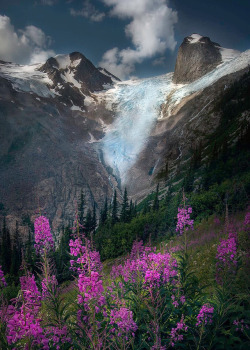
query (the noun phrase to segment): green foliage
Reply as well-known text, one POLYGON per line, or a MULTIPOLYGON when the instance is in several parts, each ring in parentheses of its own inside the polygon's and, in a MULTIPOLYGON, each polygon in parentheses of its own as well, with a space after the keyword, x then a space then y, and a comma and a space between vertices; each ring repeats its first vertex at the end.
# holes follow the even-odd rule
POLYGON ((66 280, 68 280, 72 278, 71 273, 69 269, 70 265, 69 244, 72 232, 69 225, 65 228, 63 226, 62 233, 60 243, 58 248, 55 253, 55 258, 57 274, 57 278, 60 283, 66 280))

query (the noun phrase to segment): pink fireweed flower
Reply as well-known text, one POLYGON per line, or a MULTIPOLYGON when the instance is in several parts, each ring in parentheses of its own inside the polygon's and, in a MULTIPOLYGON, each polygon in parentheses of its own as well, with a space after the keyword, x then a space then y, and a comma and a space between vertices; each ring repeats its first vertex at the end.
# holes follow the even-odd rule
POLYGON ((249 329, 249 327, 242 318, 241 320, 234 320, 233 323, 236 327, 235 329, 238 333, 238 331, 243 332, 244 332, 245 329, 249 329))
POLYGON ((25 304, 26 308, 39 309, 39 308, 41 304, 41 294, 38 289, 37 285, 36 284, 35 277, 32 273, 32 275, 24 276, 20 277, 20 281, 22 294, 23 300, 25 304))
POLYGON ((131 251, 130 255, 130 259, 133 260, 137 259, 138 258, 142 255, 145 250, 145 248, 143 244, 143 243, 142 239, 141 241, 134 241, 131 251))
POLYGON ((217 261, 216 266, 216 279, 217 283, 222 284, 223 282, 223 275, 227 272, 231 273, 235 273, 237 265, 237 236, 234 235, 236 234, 231 233, 228 235, 232 238, 225 239, 220 242, 217 248, 217 252, 216 257, 217 261))
POLYGON ((46 217, 42 216, 41 216, 36 219, 34 223, 35 233, 35 244, 34 246, 36 250, 36 253, 39 254, 43 255, 49 251, 54 249, 54 241, 51 232, 50 228, 49 221, 46 217))
POLYGON ((48 344, 50 347, 48 346, 48 349, 52 348, 51 347, 52 346, 59 350, 61 349, 61 345, 66 344, 70 344, 72 341, 69 335, 68 330, 66 326, 60 327, 51 326, 46 329, 46 337, 48 340, 48 344))
POLYGON ((81 304, 83 303, 86 310, 89 310, 89 305, 94 303, 95 307, 95 311, 98 312, 100 311, 100 307, 104 305, 106 301, 103 295, 104 290, 103 285, 103 281, 102 283, 101 277, 98 272, 92 271, 91 272, 90 276, 85 276, 87 275, 81 274, 79 275, 78 284, 79 292, 83 294, 78 295, 78 303, 81 304))
POLYGON ((44 338, 43 330, 41 326, 41 320, 36 318, 36 316, 31 313, 26 313, 23 306, 21 309, 15 312, 9 320, 7 324, 7 340, 9 344, 15 343, 19 340, 24 339, 28 339, 26 338, 32 339, 32 346, 34 346, 42 343, 45 337, 44 338))
MULTIPOLYGON (((249 210, 246 214, 245 216, 244 223, 245 226, 249 226, 250 224, 250 212, 249 210)), ((250 209, 248 206, 248 210, 250 209)))
POLYGON ((0 264, 0 288, 8 286, 7 285, 6 281, 4 275, 4 274, 2 270, 2 266, 0 264))
POLYGON ((19 340, 24 340, 30 339, 32 343, 32 346, 43 343, 44 339, 43 330, 41 326, 41 321, 38 316, 40 310, 41 304, 41 295, 38 289, 36 284, 34 275, 28 275, 20 278, 21 290, 21 295, 14 300, 16 306, 10 305, 8 309, 8 313, 7 332, 6 332, 8 343, 11 344, 16 342, 19 340), (17 306, 20 304, 21 302, 21 306, 17 306))
POLYGON ((139 255, 141 256, 133 260, 129 258, 125 261, 124 265, 113 266, 111 274, 112 278, 120 277, 122 281, 135 283, 139 280, 142 280, 145 285, 147 289, 157 288, 161 285, 171 282, 176 278, 178 274, 177 269, 177 261, 168 253, 157 253, 145 251, 139 255))
POLYGON ((197 321, 196 326, 211 324, 212 324, 212 320, 214 311, 214 307, 209 304, 204 304, 200 310, 198 315, 197 316, 197 321))
POLYGON ((112 330, 113 333, 117 333, 118 336, 124 336, 125 334, 125 339, 127 337, 129 333, 131 333, 133 337, 134 336, 137 329, 138 328, 136 324, 133 319, 133 315, 132 311, 127 308, 123 307, 122 307, 118 310, 111 310, 110 315, 110 324, 112 325, 116 325, 118 329, 114 328, 112 330))
POLYGON ((104 291, 102 279, 100 274, 102 270, 102 266, 99 253, 90 249, 90 244, 89 240, 85 239, 85 246, 81 238, 77 238, 74 240, 70 240, 69 244, 70 248, 70 254, 74 259, 70 260, 71 268, 78 273, 78 287, 80 294, 78 294, 78 303, 83 304, 86 311, 89 311, 91 307, 94 307, 95 312, 100 312, 100 309, 106 302, 104 295, 104 291))
POLYGON ((179 232, 180 235, 182 235, 184 231, 190 229, 190 228, 193 229, 193 226, 194 220, 190 219, 190 214, 192 213, 192 209, 190 206, 186 206, 182 208, 178 208, 177 221, 176 232, 179 232))
POLYGON ((170 344, 173 348, 175 346, 175 342, 178 342, 183 341, 184 337, 183 332, 187 332, 188 328, 184 322, 184 316, 182 315, 181 321, 176 324, 176 327, 171 329, 170 338, 170 344))
POLYGON ((74 239, 76 240, 70 240, 69 244, 70 250, 70 255, 74 258, 70 260, 71 269, 78 272, 79 273, 87 273, 91 271, 99 271, 99 273, 102 269, 102 264, 100 260, 100 256, 99 252, 90 250, 90 244, 89 240, 85 239, 85 246, 83 243, 82 239, 78 238, 74 239))

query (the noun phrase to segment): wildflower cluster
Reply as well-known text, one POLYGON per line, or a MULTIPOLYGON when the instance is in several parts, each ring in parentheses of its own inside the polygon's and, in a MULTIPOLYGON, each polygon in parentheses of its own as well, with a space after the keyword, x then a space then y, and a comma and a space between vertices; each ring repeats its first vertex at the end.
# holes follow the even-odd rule
POLYGON ((36 219, 34 223, 35 235, 35 244, 34 246, 36 250, 37 254, 43 255, 49 251, 54 249, 54 242, 53 237, 51 233, 49 222, 49 221, 46 217, 42 216, 41 216, 36 219))
POLYGON ((188 331, 188 327, 184 322, 184 316, 182 315, 180 322, 177 323, 175 328, 172 328, 170 335, 170 344, 173 348, 174 347, 176 342, 180 342, 183 341, 184 337, 183 332, 187 332, 188 331))
POLYGON ((41 319, 38 317, 41 305, 41 295, 38 289, 36 284, 34 275, 28 275, 20 278, 21 288, 21 295, 14 300, 14 305, 10 305, 8 309, 7 337, 8 343, 11 344, 15 344, 19 340, 24 339, 28 339, 32 346, 34 346, 41 343, 44 344, 44 339, 45 339, 41 325, 41 319), (18 305, 21 303, 20 308, 18 305))
MULTIPOLYGON (((245 216, 244 224, 245 226, 249 226, 250 224, 250 211, 249 211, 248 211, 245 216)), ((249 210, 249 208, 247 209, 249 210)))
MULTIPOLYGON (((198 285, 189 270, 187 254, 180 256, 178 263, 172 253, 183 250, 182 246, 171 247, 161 245, 159 253, 155 247, 144 246, 142 241, 135 242, 129 255, 122 264, 113 267, 110 276, 112 282, 108 285, 103 284, 109 280, 103 280, 102 267, 99 253, 94 250, 92 243, 80 232, 74 235, 69 243, 71 259, 70 268, 76 277, 77 295, 73 304, 61 303, 62 299, 49 253, 54 248, 54 244, 48 221, 45 217, 39 217, 35 224, 36 251, 40 256, 40 284, 37 285, 34 274, 27 273, 20 278, 20 290, 18 296, 8 305, 7 301, 0 306, 0 347, 16 349, 72 350, 80 348, 101 350, 106 349, 137 349, 146 348, 154 350, 165 350, 171 347, 197 349, 217 348, 217 335, 213 340, 208 331, 216 329, 216 335, 221 331, 217 327, 219 314, 216 310, 211 299, 211 304, 205 302, 198 285)), ((236 228, 227 224, 228 237, 220 242, 217 248, 217 271, 220 278, 226 272, 236 271, 238 238, 236 228)), ((190 218, 192 208, 185 205, 179 210, 177 231, 184 234, 186 248, 186 230, 193 226, 193 222, 190 218)), ((237 331, 236 343, 247 338, 249 326, 244 319, 245 315, 241 311, 240 318, 226 324, 231 327, 230 331, 237 331)), ((0 265, 0 288, 7 285, 0 265)), ((228 320, 236 318, 229 315, 228 320)), ((245 222, 250 225, 246 216, 245 222)), ((224 328, 221 332, 224 339, 224 328)), ((0 298, 5 295, 1 291, 0 298)))
POLYGON ((206 325, 208 324, 212 324, 212 320, 214 311, 214 307, 208 304, 204 304, 200 310, 198 315, 197 316, 197 321, 196 326, 206 325))
POLYGON ((230 232, 227 239, 221 240, 220 244, 217 247, 217 252, 216 257, 217 261, 216 266, 216 277, 217 283, 222 284, 222 280, 226 273, 235 273, 236 268, 237 264, 237 234, 234 232, 230 232))
POLYGON ((233 323, 236 327, 235 330, 238 332, 242 332, 246 329, 249 329, 249 327, 246 323, 245 320, 241 319, 242 320, 234 320, 233 323))
POLYGON ((102 281, 101 276, 102 265, 100 261, 100 257, 99 253, 90 249, 90 243, 87 239, 82 238, 79 237, 74 240, 70 240, 69 244, 70 248, 70 252, 71 256, 75 258, 70 260, 71 268, 78 273, 78 288, 80 293, 78 296, 78 303, 83 304, 86 311, 90 309, 90 304, 95 308, 96 312, 100 312, 99 308, 105 304, 105 299, 103 295, 104 290, 102 281), (85 242, 85 246, 83 243, 83 239, 85 242))
POLYGON ((151 251, 152 249, 144 246, 144 250, 140 252, 139 257, 133 260, 131 258, 135 255, 133 255, 128 259, 126 260, 124 265, 120 265, 112 267, 112 276, 115 278, 119 276, 123 278, 125 282, 129 281, 135 284, 138 280, 142 280, 146 288, 149 289, 159 288, 163 284, 170 282, 174 284, 174 278, 176 278, 178 273, 177 270, 177 261, 168 253, 156 253, 151 251))
POLYGON ((189 206, 185 206, 181 208, 178 208, 177 221, 176 232, 179 232, 180 235, 182 235, 184 231, 191 229, 189 228, 193 229, 193 226, 194 220, 190 219, 190 215, 192 212, 192 208, 189 206))
POLYGON ((111 310, 110 315, 110 325, 114 325, 118 328, 116 330, 115 326, 111 331, 117 335, 119 337, 124 335, 127 340, 128 338, 128 333, 132 332, 132 336, 135 336, 135 333, 138 328, 136 324, 133 320, 133 313, 129 309, 125 307, 121 307, 120 309, 116 310, 111 310))

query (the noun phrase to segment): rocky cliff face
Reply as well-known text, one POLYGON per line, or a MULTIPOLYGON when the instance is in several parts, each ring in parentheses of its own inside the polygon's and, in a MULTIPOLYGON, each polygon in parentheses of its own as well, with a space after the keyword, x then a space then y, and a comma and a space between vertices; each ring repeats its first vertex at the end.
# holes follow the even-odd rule
POLYGON ((22 218, 28 215, 32 219, 37 212, 45 213, 50 219, 55 231, 75 216, 76 203, 82 190, 86 199, 86 207, 92 207, 96 204, 97 212, 101 209, 106 196, 111 200, 113 193, 113 188, 117 188, 117 181, 108 171, 102 161, 101 156, 94 142, 103 138, 105 126, 112 122, 112 114, 101 104, 96 106, 92 91, 103 90, 106 84, 110 86, 114 83, 110 77, 102 73, 96 68, 82 54, 74 53, 67 56, 51 58, 43 65, 27 66, 21 66, 1 61, 0 68, 0 137, 1 141, 0 154, 0 172, 1 176, 0 197, 0 217, 6 213, 8 225, 13 226, 18 219, 22 232, 22 218))
POLYGON ((60 101, 65 103, 70 106, 78 106, 83 109, 90 103, 88 97, 91 96, 91 93, 103 90, 107 86, 111 86, 113 83, 110 72, 103 74, 101 70, 97 68, 82 54, 78 52, 74 52, 68 55, 59 55, 49 58, 44 65, 40 66, 38 70, 47 74, 48 78, 52 81, 51 88, 58 97, 60 101))
POLYGON ((178 52, 174 74, 173 78, 173 82, 177 84, 182 83, 189 83, 201 77, 212 70, 222 62, 222 56, 220 50, 220 45, 211 41, 210 38, 202 36, 198 34, 193 34, 190 36, 186 37, 180 47, 178 52))

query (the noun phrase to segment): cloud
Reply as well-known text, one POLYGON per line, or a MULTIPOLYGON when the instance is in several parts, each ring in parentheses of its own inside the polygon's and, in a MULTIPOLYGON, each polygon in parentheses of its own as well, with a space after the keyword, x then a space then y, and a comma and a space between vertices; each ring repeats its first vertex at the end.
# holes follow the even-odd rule
POLYGON ((11 61, 17 63, 23 64, 36 63, 45 61, 48 57, 56 55, 53 50, 49 50, 48 47, 51 43, 51 38, 44 33, 41 29, 35 26, 31 25, 25 27, 25 29, 16 31, 13 25, 12 25, 9 17, 0 15, 0 59, 6 61, 11 61))
POLYGON ((89 0, 85 0, 85 1, 81 10, 76 10, 72 8, 70 10, 70 14, 73 16, 81 16, 90 19, 91 21, 98 22, 102 21, 105 16, 105 13, 101 12, 95 8, 96 7, 92 4, 91 4, 89 0))
POLYGON ((140 63, 145 59, 152 58, 157 54, 163 54, 166 49, 174 50, 176 46, 176 42, 174 36, 174 26, 177 22, 177 12, 168 7, 168 0, 101 0, 107 5, 111 7, 110 15, 123 19, 127 19, 132 20, 125 27, 125 33, 127 37, 131 39, 133 46, 122 50, 115 48, 111 49, 104 53, 102 60, 99 64, 103 67, 122 78, 126 77, 135 70, 135 64, 140 63))

